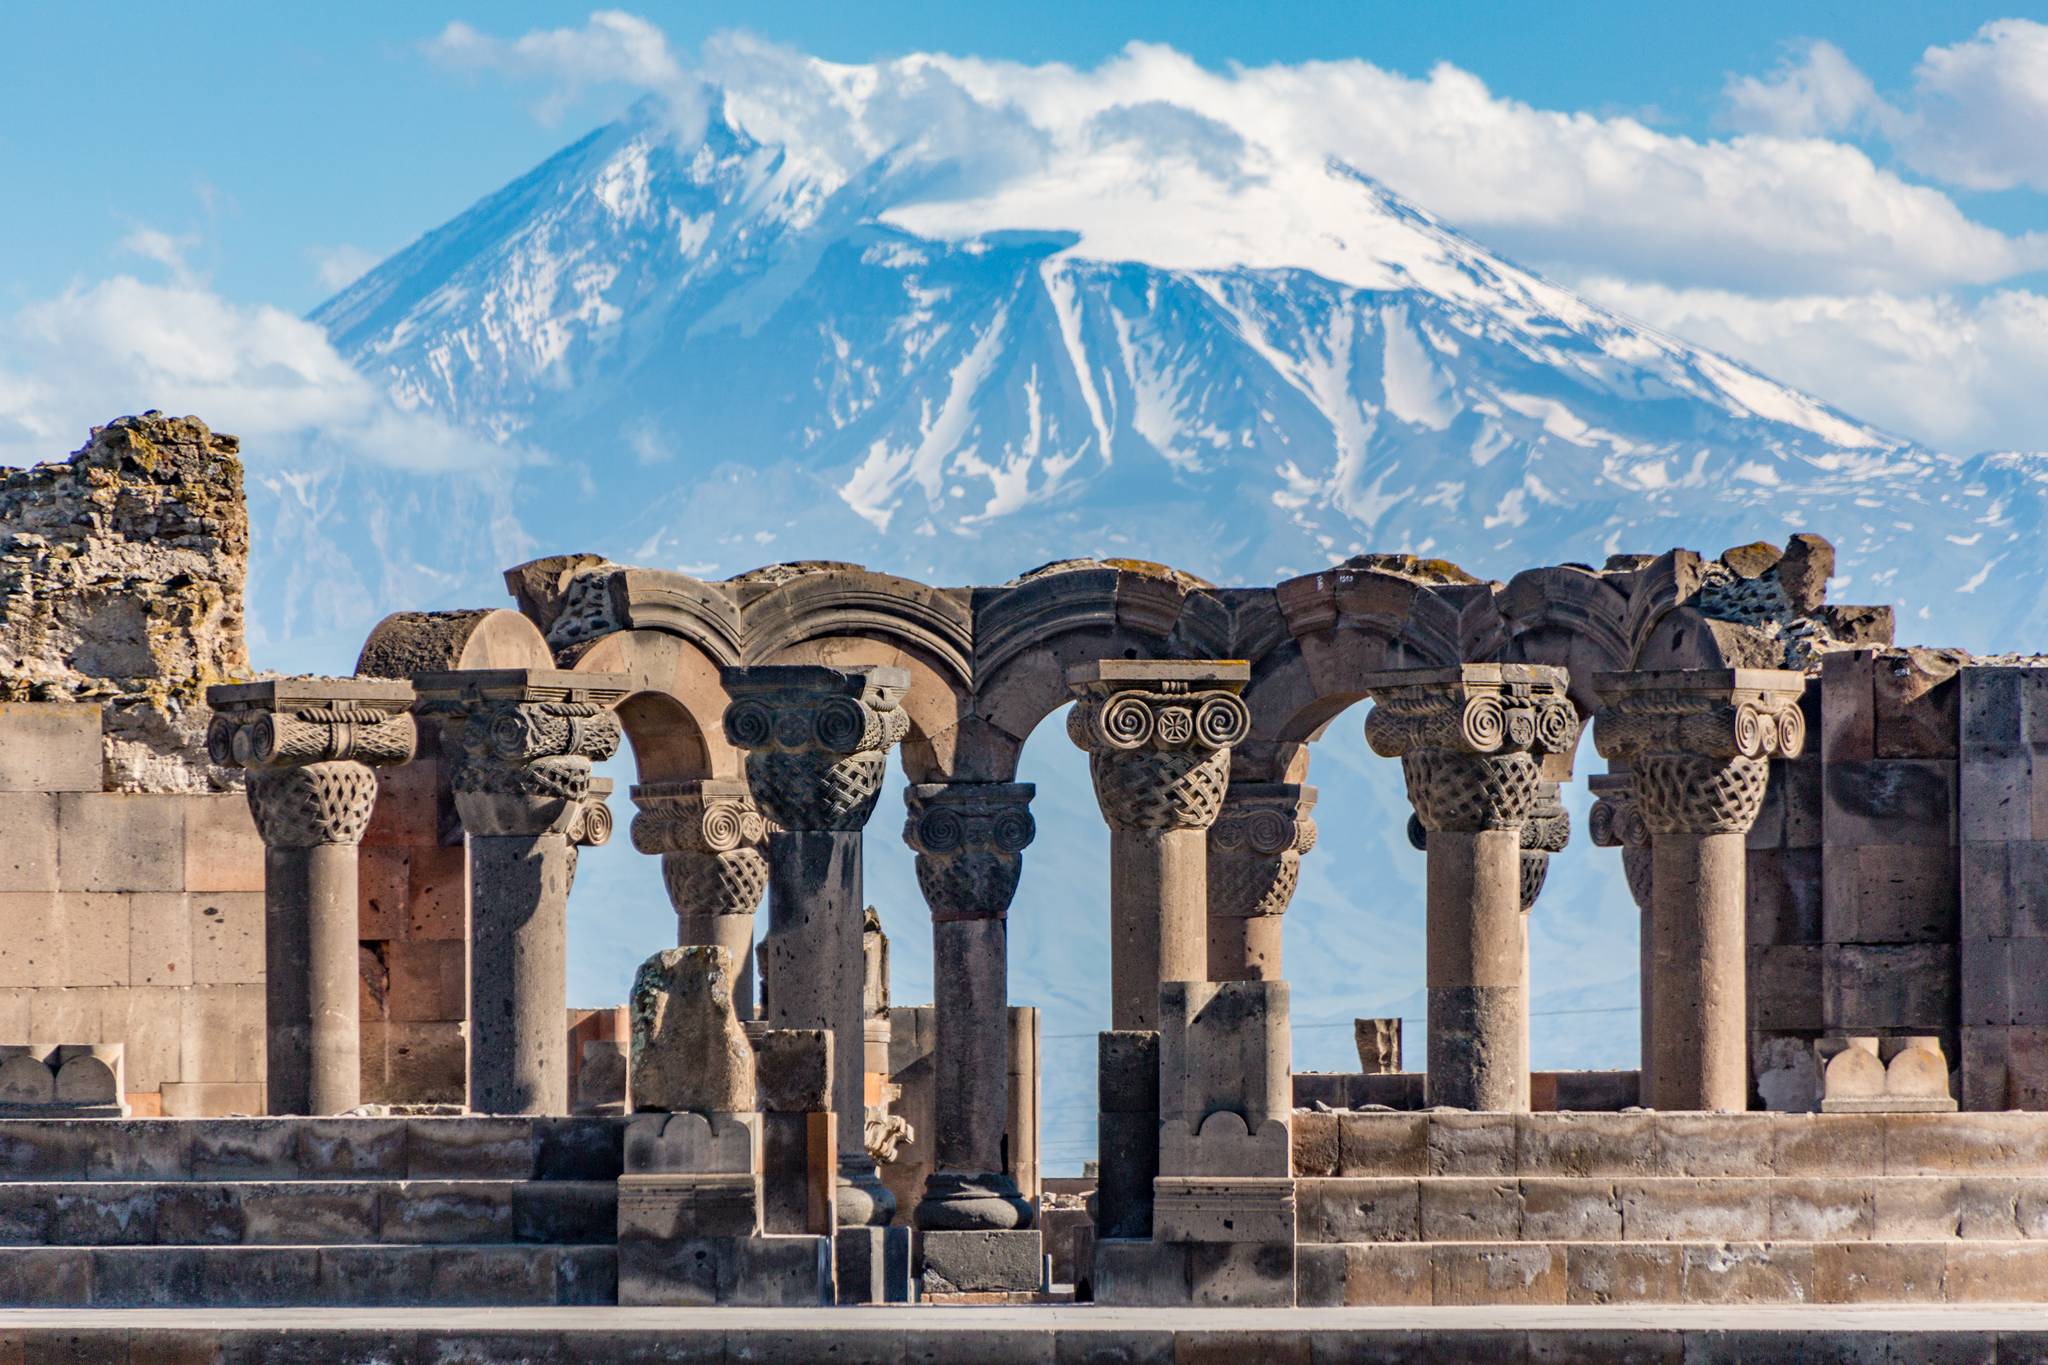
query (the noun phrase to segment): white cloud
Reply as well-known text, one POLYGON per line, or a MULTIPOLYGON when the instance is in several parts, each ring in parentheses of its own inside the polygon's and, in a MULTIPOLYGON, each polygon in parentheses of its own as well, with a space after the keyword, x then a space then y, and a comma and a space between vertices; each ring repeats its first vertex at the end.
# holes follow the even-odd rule
POLYGON ((333 245, 316 245, 306 249, 314 267, 315 277, 322 288, 332 293, 340 290, 353 283, 379 262, 381 258, 373 252, 352 244, 344 243, 333 245))
POLYGON ((1997 190, 2023 185, 2048 191, 2048 24, 2022 19, 2003 19, 1984 24, 1968 42, 1927 49, 1915 72, 1915 105, 1898 138, 1901 154, 1915 170, 1970 188, 1997 190))
POLYGON ((198 244, 198 237, 174 235, 145 225, 136 227, 122 237, 117 244, 118 249, 164 266, 175 281, 188 282, 195 278, 187 259, 187 253, 198 244))
POLYGON ((700 71, 726 94, 729 115, 760 138, 834 149, 833 161, 849 170, 888 148, 927 148, 1004 176, 994 190, 935 183, 925 197, 952 201, 949 220, 969 231, 976 207, 1013 206, 1031 180, 1051 189, 1092 168, 1108 177, 1118 156, 1140 167, 1191 164, 1206 172, 1248 161, 1301 169, 1335 158, 1356 166, 1435 214, 1540 267, 1607 270, 1679 284, 1768 291, 1902 289, 1989 283, 2048 264, 2048 237, 2010 236, 1971 220, 1942 192, 1906 182, 1848 143, 1763 135, 1701 141, 1657 132, 1635 119, 1543 110, 1492 94, 1476 76, 1446 64, 1417 79, 1354 60, 1210 71, 1170 48, 1135 43, 1098 67, 1036 66, 920 54, 870 66, 840 66, 730 35, 707 43, 700 71), (942 90, 953 90, 944 122, 930 117, 942 90), (946 129, 975 131, 978 139, 945 138, 946 129), (975 147, 1001 145, 987 158, 975 147))
POLYGON ((1731 77, 1725 89, 1732 124, 1747 130, 1791 137, 1808 137, 1844 131, 1887 111, 1870 79, 1836 46, 1823 40, 1808 43, 1797 57, 1789 57, 1767 77, 1731 77))
POLYGON ((1927 48, 1915 68, 1911 90, 1895 102, 1884 100, 1868 77, 1831 43, 1812 42, 1766 77, 1732 77, 1725 90, 1731 119, 1737 126, 1792 138, 1857 131, 1873 133, 1888 141, 1905 167, 1932 178, 1975 190, 2048 189, 2048 24, 2010 17, 1985 23, 1967 41, 1927 48))
POLYGON ((1780 380, 1805 388, 1860 417, 1942 447, 1965 452, 1987 449, 2042 449, 2048 438, 2048 322, 2048 297, 2024 290, 1999 290, 1973 301, 1942 293, 1914 297, 1882 293, 1761 298, 1724 291, 1684 289, 1595 277, 1577 282, 1587 295, 1652 325, 1744 360, 1780 380))
POLYGON ((242 437, 251 460, 288 455, 353 457, 425 471, 467 468, 515 462, 522 452, 456 430, 432 417, 400 411, 334 349, 319 327, 270 306, 233 304, 174 271, 171 283, 150 283, 125 274, 73 288, 0 319, 0 463, 14 465, 59 458, 79 444, 90 427, 123 413, 150 409, 203 414, 209 422, 242 437))
POLYGON ((551 87, 536 111, 545 123, 557 123, 577 98, 593 86, 621 85, 662 94, 677 113, 685 136, 695 136, 691 128, 701 129, 702 105, 696 80, 684 71, 660 28, 639 16, 616 10, 594 11, 582 27, 535 30, 513 40, 494 38, 460 21, 450 22, 441 33, 423 45, 428 56, 451 69, 496 71, 514 77, 538 79, 551 87))

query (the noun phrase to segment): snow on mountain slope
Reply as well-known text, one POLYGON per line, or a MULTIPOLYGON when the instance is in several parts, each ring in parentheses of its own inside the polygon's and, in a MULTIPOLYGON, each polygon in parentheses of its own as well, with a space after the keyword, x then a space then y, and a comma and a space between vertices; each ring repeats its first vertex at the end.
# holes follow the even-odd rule
MULTIPOLYGON (((1341 164, 1284 162, 1152 108, 1091 136, 1082 152, 987 166, 925 146, 785 145, 756 134, 759 91, 717 102, 702 135, 684 142, 652 107, 599 130, 386 262, 313 313, 348 357, 401 401, 502 441, 499 467, 433 476, 336 464, 254 475, 256 633, 339 668, 385 609, 502 601, 497 570, 536 553, 577 550, 714 577, 790 558, 846 558, 940 583, 998 582, 1041 562, 1095 553, 1163 560, 1218 582, 1269 582, 1369 549, 1451 558, 1484 575, 1684 543, 1706 551, 1808 528, 1838 543, 1837 600, 1898 601, 1907 637, 2009 649, 2048 639, 2037 555, 2048 460, 2011 453, 1960 459, 1902 442, 1732 361, 1620 318, 1500 258, 1341 164)), ((1420 858, 1405 846, 1398 769, 1370 757, 1350 717, 1317 747, 1325 844, 1306 864, 1288 928, 1302 1066, 1342 1066, 1351 1015, 1401 1010, 1421 980, 1420 858)), ((1091 1031, 1107 1023, 1099 889, 1107 845, 1079 755, 1055 735, 1025 751, 1042 827, 1013 919, 1014 995, 1046 1005, 1048 1144, 1058 1169, 1071 1169, 1089 1143, 1091 1031)), ((1605 858, 1580 842, 1558 859, 1532 931, 1538 1005, 1538 1064, 1630 1064, 1634 911, 1605 858)), ((578 998, 610 999, 673 925, 648 861, 613 846, 587 858, 578 885, 571 982, 578 998)), ((930 998, 921 904, 902 848, 870 840, 869 889, 898 940, 899 999, 930 998)))

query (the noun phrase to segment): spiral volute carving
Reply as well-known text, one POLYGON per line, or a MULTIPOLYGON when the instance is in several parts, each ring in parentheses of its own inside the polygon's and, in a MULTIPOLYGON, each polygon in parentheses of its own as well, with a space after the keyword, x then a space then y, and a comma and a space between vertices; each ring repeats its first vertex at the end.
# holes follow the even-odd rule
POLYGON ((1035 837, 1035 825, 1028 808, 1034 789, 1031 784, 1005 783, 918 784, 906 790, 905 840, 917 854, 916 866, 919 883, 935 922, 1006 917, 1021 874, 1022 853, 1035 837))

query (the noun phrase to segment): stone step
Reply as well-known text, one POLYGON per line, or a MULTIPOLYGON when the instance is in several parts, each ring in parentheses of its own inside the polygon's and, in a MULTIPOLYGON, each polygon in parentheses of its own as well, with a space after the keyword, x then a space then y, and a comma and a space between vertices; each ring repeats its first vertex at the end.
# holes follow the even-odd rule
POLYGON ((0 1248, 0 1307, 232 1307, 442 1305, 495 1306, 609 1305, 616 1302, 616 1248, 612 1246, 454 1245, 386 1245, 171 1247, 162 1246, 0 1248))
POLYGON ((1294 1169, 1300 1176, 1558 1176, 1563 1177, 1972 1175, 2048 1176, 2048 1113, 2024 1112, 1931 1114, 1621 1113, 1323 1112, 1299 1109, 1292 1114, 1294 1169))
POLYGON ((0 1175, 23 1181, 335 1180, 388 1179, 613 1180, 622 1170, 624 1119, 597 1117, 510 1117, 465 1115, 445 1117, 349 1118, 55 1119, 0 1119, 0 1175))
POLYGON ((1296 1181, 1296 1236, 1300 1243, 1578 1241, 1586 1242, 1827 1240, 1857 1242, 1897 1240, 2048 1240, 2048 1177, 1954 1176, 1861 1177, 1654 1177, 1625 1179, 1546 1177, 1303 1178, 1296 1181))
POLYGON ((1685 1303, 1690 1305, 1903 1303, 2048 1303, 2048 1241, 1747 1242, 1698 1240, 1665 1242, 1357 1243, 1300 1247, 1297 1256, 1297 1297, 1302 1306, 1434 1306, 1685 1303))
POLYGON ((360 1180, 188 1181, 142 1182, 0 1182, 0 1245, 90 1247, 129 1245, 173 1246, 517 1243, 536 1244, 614 1243, 616 1236, 617 1185, 609 1181, 428 1181, 360 1180))

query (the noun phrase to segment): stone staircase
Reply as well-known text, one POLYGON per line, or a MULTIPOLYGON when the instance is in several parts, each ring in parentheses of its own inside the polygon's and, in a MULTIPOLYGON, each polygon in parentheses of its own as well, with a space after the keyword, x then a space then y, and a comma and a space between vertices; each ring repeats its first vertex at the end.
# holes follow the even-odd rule
POLYGON ((1331 1113, 1295 1112, 1299 1302, 1305 1305, 1400 1305, 2048 1302, 2048 1113, 1983 1113, 1910 1115, 1331 1113))
POLYGON ((616 1301, 616 1182, 621 1166, 623 1120, 596 1118, 289 1118, 0 1121, 0 1307, 508 1305, 610 1304, 616 1301))

